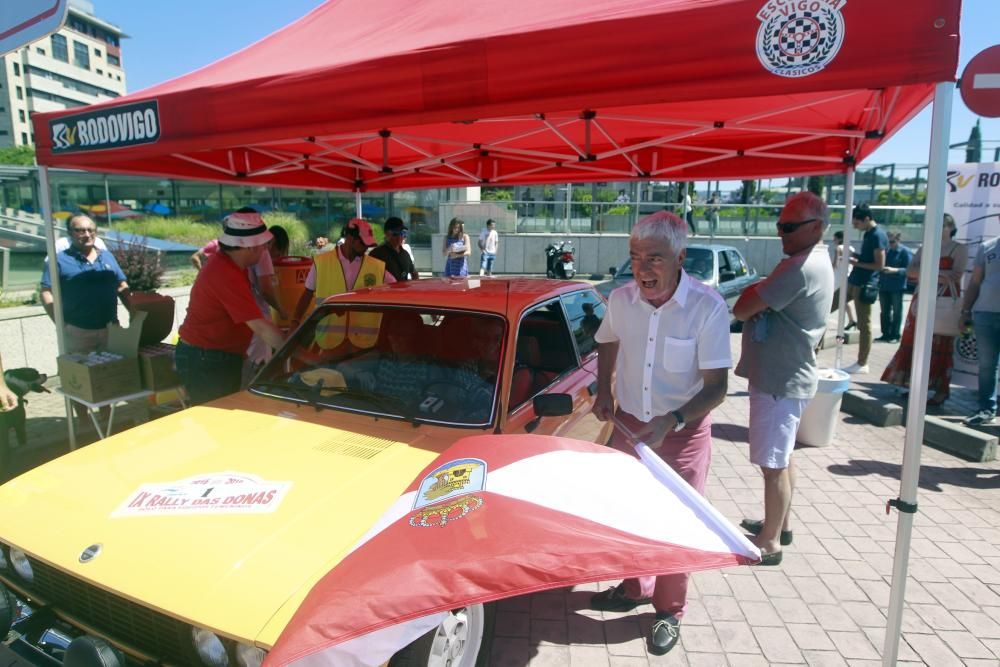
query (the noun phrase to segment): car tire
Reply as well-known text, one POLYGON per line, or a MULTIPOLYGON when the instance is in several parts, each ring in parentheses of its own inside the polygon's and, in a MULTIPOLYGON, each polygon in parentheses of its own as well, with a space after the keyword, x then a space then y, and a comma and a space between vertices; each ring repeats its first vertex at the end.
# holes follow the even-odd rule
POLYGON ((471 605, 455 611, 440 625, 395 654, 388 663, 389 667, 485 667, 489 664, 489 656, 495 620, 495 603, 471 605))
POLYGON ((567 280, 571 280, 575 277, 576 273, 575 271, 571 271, 567 272, 563 271, 563 278, 567 280))

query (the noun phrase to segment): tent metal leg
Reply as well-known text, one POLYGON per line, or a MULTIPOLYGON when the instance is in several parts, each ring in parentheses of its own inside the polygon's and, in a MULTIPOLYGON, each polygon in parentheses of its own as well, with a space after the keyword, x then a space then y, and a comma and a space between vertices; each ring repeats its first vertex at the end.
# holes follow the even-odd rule
POLYGON ((854 203, 855 169, 850 168, 845 175, 845 196, 842 229, 844 241, 843 248, 843 257, 837 270, 836 281, 839 290, 838 303, 838 320, 836 341, 835 367, 839 369, 843 367, 843 349, 847 296, 847 282, 849 263, 849 249, 851 245, 851 222, 854 203))
MULTIPOLYGON (((916 507, 925 414, 935 302, 933 298, 918 299, 914 345, 899 497, 892 503, 900 508, 898 519, 890 597, 882 663, 887 667, 897 664, 912 528, 916 507)), ((950 125, 954 83, 937 83, 934 95, 922 259, 918 284, 923 287, 936 285, 941 246, 950 125)))
MULTIPOLYGON (((48 167, 39 165, 38 172, 40 206, 45 226, 47 257, 51 282, 51 289, 53 300, 53 314, 56 328, 58 349, 60 355, 64 354, 66 350, 64 335, 64 322, 62 308, 62 299, 55 242, 55 232, 48 172, 48 167)), ((72 405, 68 398, 65 403, 70 449, 75 450, 76 442, 72 405)))

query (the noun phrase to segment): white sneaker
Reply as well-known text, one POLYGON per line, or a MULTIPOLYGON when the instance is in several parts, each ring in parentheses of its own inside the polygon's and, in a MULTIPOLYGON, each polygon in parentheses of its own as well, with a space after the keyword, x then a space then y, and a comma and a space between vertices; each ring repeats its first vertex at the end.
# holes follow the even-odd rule
POLYGON ((855 363, 843 369, 841 369, 849 374, 867 374, 870 370, 869 365, 860 365, 859 363, 855 363))

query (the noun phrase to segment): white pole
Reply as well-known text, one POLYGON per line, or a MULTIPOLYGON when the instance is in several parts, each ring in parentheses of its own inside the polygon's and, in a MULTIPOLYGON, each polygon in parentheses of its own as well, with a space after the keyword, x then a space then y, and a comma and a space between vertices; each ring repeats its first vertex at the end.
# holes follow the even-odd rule
POLYGON ((362 196, 360 190, 355 190, 356 218, 362 218, 362 196))
MULTIPOLYGON (((58 351, 61 356, 66 352, 64 333, 64 321, 62 307, 62 299, 55 242, 55 232, 47 167, 39 165, 38 172, 40 205, 45 227, 47 256, 53 301, 53 308, 56 330, 58 351)), ((64 397, 65 407, 71 451, 76 448, 76 437, 72 403, 69 397, 64 397)))
POLYGON ((109 191, 109 185, 107 175, 105 175, 104 178, 105 200, 106 206, 106 214, 109 231, 112 229, 112 220, 111 215, 112 215, 110 198, 109 191))
POLYGON ((566 205, 565 228, 566 233, 571 233, 571 218, 572 196, 572 184, 568 182, 566 190, 566 205))
POLYGON ((937 279, 943 223, 945 181, 947 173, 949 134, 954 84, 947 82, 937 84, 934 97, 922 255, 918 284, 920 293, 927 298, 917 298, 914 356, 912 364, 899 498, 893 501, 899 511, 890 597, 883 655, 883 665, 889 667, 897 662, 913 521, 916 506, 925 415, 925 405, 928 382, 937 279))
POLYGON ((842 260, 837 270, 836 281, 839 289, 838 304, 838 311, 837 342, 835 358, 835 368, 839 369, 843 367, 843 347, 847 297, 847 281, 850 255, 848 250, 851 246, 851 222, 854 202, 855 170, 852 166, 845 175, 845 195, 842 231, 844 240, 842 260))

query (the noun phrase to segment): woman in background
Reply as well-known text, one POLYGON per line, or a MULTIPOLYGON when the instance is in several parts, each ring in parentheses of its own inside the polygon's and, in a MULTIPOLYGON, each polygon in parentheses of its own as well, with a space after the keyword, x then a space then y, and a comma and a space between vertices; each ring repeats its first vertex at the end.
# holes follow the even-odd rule
POLYGON ((471 245, 469 236, 464 232, 464 223, 461 219, 453 218, 450 222, 447 235, 444 241, 443 253, 446 259, 444 273, 444 277, 466 277, 468 273, 468 258, 471 253, 471 245))
MULTIPOLYGON (((937 279, 937 292, 929 291, 932 297, 938 294, 960 297, 961 282, 968 260, 968 248, 954 240, 957 228, 954 218, 949 214, 945 214, 942 232, 942 244, 937 279)), ((933 335, 928 385, 928 406, 941 406, 950 395, 950 381, 953 364, 954 336, 933 335)), ((908 312, 899 348, 882 375, 882 381, 904 388, 908 387, 912 365, 915 330, 917 294, 915 293, 908 312)), ((918 280, 923 247, 916 252, 907 270, 907 278, 912 281, 918 280)))

